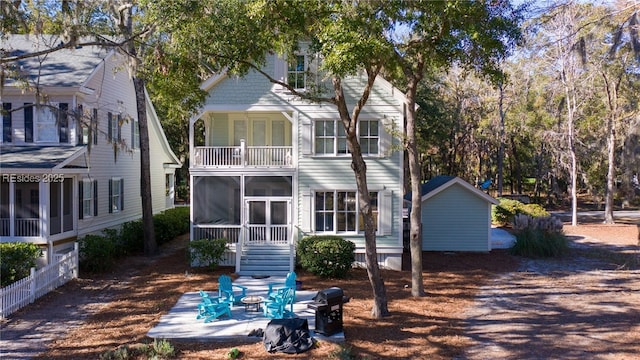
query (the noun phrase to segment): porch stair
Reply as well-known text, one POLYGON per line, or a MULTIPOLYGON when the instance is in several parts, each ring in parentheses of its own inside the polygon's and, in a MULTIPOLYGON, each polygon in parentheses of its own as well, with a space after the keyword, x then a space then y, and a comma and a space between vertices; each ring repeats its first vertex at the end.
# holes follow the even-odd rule
POLYGON ((264 245, 255 245, 253 246, 245 246, 242 251, 240 263, 240 271, 237 273, 242 276, 262 276, 266 275, 271 276, 284 276, 293 269, 290 268, 290 246, 264 245))

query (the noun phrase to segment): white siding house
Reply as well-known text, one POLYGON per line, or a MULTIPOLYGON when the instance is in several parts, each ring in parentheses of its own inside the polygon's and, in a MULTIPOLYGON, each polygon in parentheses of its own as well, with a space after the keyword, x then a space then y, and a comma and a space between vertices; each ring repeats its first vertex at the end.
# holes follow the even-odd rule
MULTIPOLYGON (((277 274, 293 270, 296 241, 305 235, 316 234, 338 235, 356 243, 356 265, 364 263, 364 233, 357 203, 357 188, 343 129, 335 106, 299 100, 279 85, 274 85, 258 72, 251 72, 240 79, 223 74, 206 81, 201 87, 210 93, 201 111, 190 123, 191 231, 191 239, 212 238, 226 238, 229 244, 228 264, 234 265, 239 274, 277 274), (195 143, 195 125, 198 121, 204 124, 204 142, 195 143)), ((360 116, 359 137, 366 161, 368 185, 377 217, 377 248, 379 263, 384 268, 401 269, 402 236, 403 153, 392 149, 393 140, 389 129, 402 129, 404 95, 382 78, 377 78, 370 97, 360 116)), ((284 60, 274 55, 269 57, 263 70, 300 88, 305 89, 305 78, 284 60)), ((343 82, 349 99, 358 98, 364 83, 361 77, 352 77, 343 82)))
MULTIPOLYGON (((17 75, 7 77, 1 91, 3 131, 0 146, 0 242, 24 241, 42 245, 50 261, 53 253, 66 251, 78 237, 141 218, 139 131, 133 82, 125 69, 126 58, 116 51, 100 49, 96 47, 83 47, 56 51, 42 56, 21 59, 14 63, 17 75)), ((181 164, 169 146, 152 104, 147 95, 147 110, 150 143, 153 211, 157 213, 173 206, 173 190, 165 184, 172 186, 174 172, 181 164)), ((59 44, 60 40, 52 36, 12 35, 2 44, 11 56, 44 50, 59 44)))

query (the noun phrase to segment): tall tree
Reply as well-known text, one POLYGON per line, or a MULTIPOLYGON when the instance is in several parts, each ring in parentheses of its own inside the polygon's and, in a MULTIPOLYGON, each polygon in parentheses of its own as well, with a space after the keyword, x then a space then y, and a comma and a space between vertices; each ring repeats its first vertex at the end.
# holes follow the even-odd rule
POLYGON ((607 139, 607 174, 605 204, 605 223, 614 224, 613 214, 616 171, 616 154, 617 142, 616 131, 622 118, 632 116, 638 109, 626 107, 622 102, 624 98, 620 93, 631 84, 627 85, 628 80, 637 82, 637 75, 631 70, 640 64, 640 39, 637 28, 640 24, 640 3, 630 7, 624 6, 610 16, 603 16, 600 26, 606 29, 602 42, 606 43, 606 39, 611 39, 608 50, 595 60, 600 63, 599 70, 603 80, 603 87, 606 94, 606 105, 608 112, 606 123, 607 139))
POLYGON ((499 59, 506 53, 510 45, 520 37, 518 24, 520 16, 512 7, 509 1, 492 2, 478 1, 417 2, 391 1, 385 3, 382 8, 389 24, 394 24, 394 30, 409 29, 403 37, 388 36, 394 46, 393 60, 401 71, 389 73, 400 74, 404 77, 406 104, 405 146, 407 150, 411 181, 410 241, 412 274, 412 296, 424 296, 422 276, 421 176, 420 159, 417 144, 416 121, 416 96, 419 85, 423 80, 426 71, 436 68, 447 68, 456 63, 468 69, 475 70, 497 81, 501 76, 498 66, 499 59))
POLYGON ((149 137, 145 80, 138 72, 141 61, 141 57, 146 49, 137 47, 144 46, 143 36, 150 32, 150 27, 134 29, 135 3, 131 0, 113 0, 109 3, 110 13, 117 28, 116 35, 122 39, 132 39, 125 42, 123 48, 129 57, 128 70, 134 85, 137 108, 137 115, 139 128, 141 173, 141 187, 143 235, 144 253, 149 256, 157 253, 157 245, 153 221, 153 207, 151 187, 150 158, 149 137))

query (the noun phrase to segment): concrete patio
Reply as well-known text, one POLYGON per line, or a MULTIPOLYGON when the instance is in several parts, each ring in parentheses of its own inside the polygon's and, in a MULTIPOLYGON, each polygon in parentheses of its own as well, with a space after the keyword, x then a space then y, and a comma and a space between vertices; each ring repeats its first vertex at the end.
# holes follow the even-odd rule
MULTIPOLYGON (((257 329, 265 329, 270 320, 263 316, 263 312, 247 311, 243 305, 232 306, 232 314, 231 319, 224 315, 208 324, 196 319, 197 307, 201 299, 197 288, 193 292, 185 293, 167 314, 163 315, 158 324, 147 332, 148 337, 176 341, 224 341, 253 342, 262 341, 262 337, 249 336, 250 332, 257 329)), ((297 290, 296 295, 296 300, 293 311, 297 317, 307 319, 311 336, 319 340, 335 342, 344 342, 344 333, 340 332, 330 336, 325 336, 315 333, 315 310, 306 308, 318 291, 297 290)), ((248 288, 247 295, 257 295, 264 296, 267 292, 269 283, 274 282, 284 283, 284 277, 272 277, 261 279, 255 279, 246 275, 235 280, 234 284, 242 285, 248 288)), ((217 290, 209 289, 202 289, 212 296, 217 295, 217 290)))

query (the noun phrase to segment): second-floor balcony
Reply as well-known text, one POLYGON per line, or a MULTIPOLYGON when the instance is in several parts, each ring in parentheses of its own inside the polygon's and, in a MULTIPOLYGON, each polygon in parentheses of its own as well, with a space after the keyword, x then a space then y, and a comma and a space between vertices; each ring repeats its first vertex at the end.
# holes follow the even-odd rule
POLYGON ((289 168, 293 167, 292 160, 292 146, 248 146, 242 141, 240 146, 195 146, 194 150, 192 166, 200 168, 232 168, 255 167, 276 167, 289 168))

